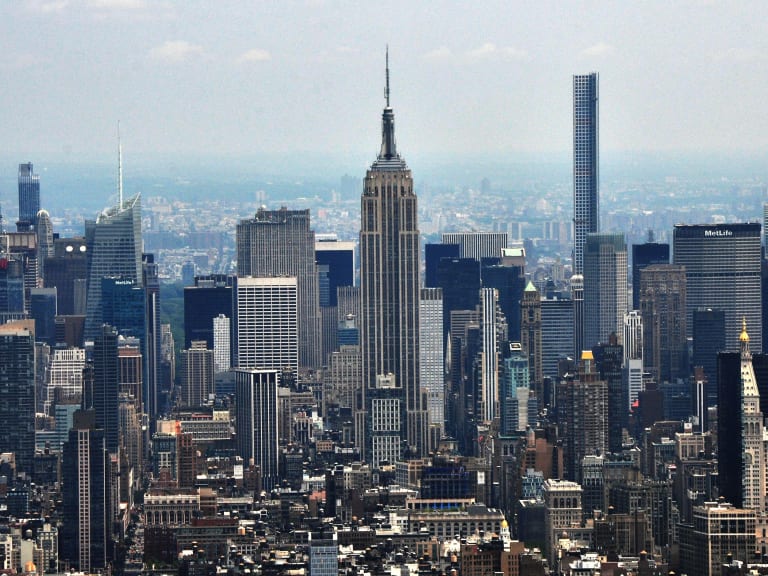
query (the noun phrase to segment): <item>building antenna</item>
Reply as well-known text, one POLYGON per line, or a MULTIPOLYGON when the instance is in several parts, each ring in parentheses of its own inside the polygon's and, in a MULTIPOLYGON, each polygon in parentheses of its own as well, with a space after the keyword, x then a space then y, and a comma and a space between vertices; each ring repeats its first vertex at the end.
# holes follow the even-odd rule
POLYGON ((122 162, 122 150, 120 134, 120 121, 118 121, 118 183, 119 205, 119 210, 122 210, 123 206, 123 185, 122 162))
POLYGON ((386 105, 388 109, 390 106, 390 87, 389 76, 388 53, 388 43, 386 46, 386 54, 385 58, 386 66, 386 80, 385 93, 386 105))

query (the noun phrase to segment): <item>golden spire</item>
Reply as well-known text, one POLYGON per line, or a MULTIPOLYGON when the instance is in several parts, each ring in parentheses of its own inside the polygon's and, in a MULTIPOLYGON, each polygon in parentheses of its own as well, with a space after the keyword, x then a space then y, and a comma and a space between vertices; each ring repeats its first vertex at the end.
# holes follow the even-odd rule
POLYGON ((739 338, 740 342, 744 343, 748 343, 749 341, 749 336, 747 332, 746 325, 746 321, 745 317, 743 317, 742 324, 742 331, 739 338))

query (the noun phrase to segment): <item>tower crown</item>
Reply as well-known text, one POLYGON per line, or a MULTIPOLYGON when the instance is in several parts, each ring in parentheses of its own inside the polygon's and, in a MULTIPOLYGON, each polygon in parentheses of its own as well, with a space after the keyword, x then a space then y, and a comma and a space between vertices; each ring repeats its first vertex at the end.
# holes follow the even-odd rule
POLYGON ((388 46, 386 54, 385 75, 385 107, 382 114, 382 141, 380 151, 378 156, 372 167, 375 169, 391 169, 398 170, 407 169, 405 162, 396 151, 395 131, 394 112, 390 105, 390 90, 388 56, 388 46))
POLYGON ((749 341, 749 336, 747 332, 746 325, 746 318, 744 317, 742 321, 742 330, 739 337, 739 341, 742 343, 748 343, 749 341))

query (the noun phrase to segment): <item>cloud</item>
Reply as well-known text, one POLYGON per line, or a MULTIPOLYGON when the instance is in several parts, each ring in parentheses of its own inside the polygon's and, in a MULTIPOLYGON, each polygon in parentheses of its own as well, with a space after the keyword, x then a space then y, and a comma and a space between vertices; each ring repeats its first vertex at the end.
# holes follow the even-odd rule
POLYGON ((267 50, 261 49, 252 49, 245 52, 238 57, 237 61, 240 63, 247 63, 268 61, 271 60, 271 54, 267 50))
POLYGON ((585 49, 581 51, 581 56, 596 57, 604 57, 610 55, 615 51, 613 46, 601 41, 596 44, 585 49))
POLYGON ((166 41, 165 43, 150 50, 150 56, 154 59, 171 63, 177 63, 187 60, 192 57, 201 56, 205 53, 202 46, 190 43, 186 41, 166 41))
POLYGON ((423 60, 436 61, 449 60, 453 57, 453 53, 449 48, 445 46, 441 46, 422 55, 423 60))
POLYGON ((137 10, 146 8, 147 4, 145 0, 87 0, 87 7, 103 10, 137 10))
POLYGON ((763 60, 764 58, 762 54, 754 49, 742 47, 733 47, 724 51, 714 54, 713 59, 717 62, 743 63, 756 62, 763 60))
POLYGON ((70 4, 68 0, 51 0, 49 1, 33 0, 27 3, 27 8, 32 11, 42 14, 54 14, 63 12, 70 4))
POLYGON ((509 60, 523 60, 528 58, 528 52, 521 49, 509 46, 503 47, 499 47, 489 41, 480 46, 467 52, 466 56, 473 60, 479 60, 495 58, 499 58, 509 60))

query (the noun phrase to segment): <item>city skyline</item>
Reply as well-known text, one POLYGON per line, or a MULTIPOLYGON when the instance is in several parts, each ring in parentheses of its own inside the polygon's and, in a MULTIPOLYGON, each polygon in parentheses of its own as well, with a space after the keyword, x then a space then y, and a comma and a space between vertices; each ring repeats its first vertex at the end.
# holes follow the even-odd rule
POLYGON ((17 80, 0 98, 3 108, 10 110, 8 132, 14 139, 0 140, 0 153, 73 159, 111 154, 118 119, 134 153, 242 155, 334 151, 362 166, 373 141, 368 118, 381 97, 358 81, 387 43, 391 46, 401 105, 407 114, 401 136, 418 154, 459 154, 467 150, 494 155, 569 150, 568 78, 598 69, 603 77, 602 144, 606 151, 720 150, 751 153, 765 149, 768 121, 757 114, 768 79, 760 72, 767 41, 760 23, 765 21, 766 7, 756 2, 725 5, 694 1, 626 6, 598 2, 519 4, 511 10, 501 4, 461 7, 432 2, 416 6, 395 2, 372 36, 368 27, 374 8, 315 1, 283 6, 246 5, 236 2, 191 5, 151 4, 141 0, 39 1, 3 5, 0 30, 5 41, 0 67, 17 80), (343 108, 346 121, 336 120, 343 108))

